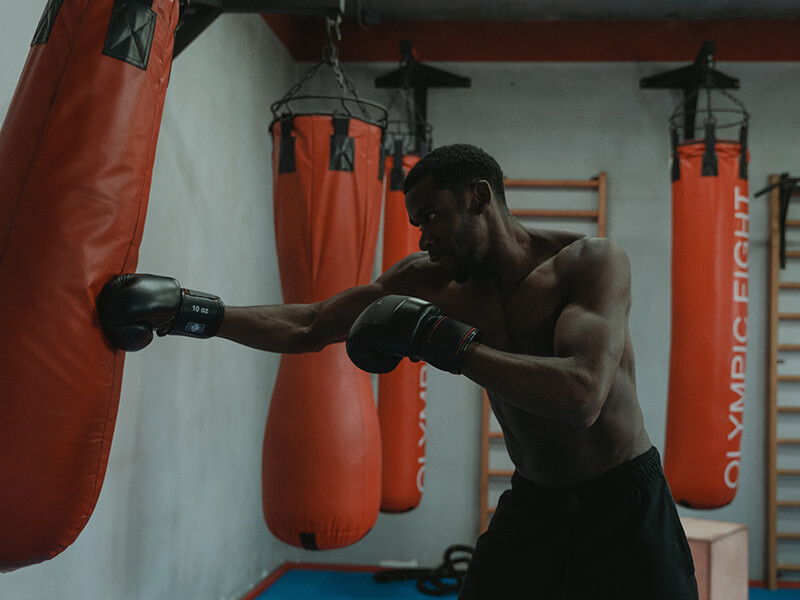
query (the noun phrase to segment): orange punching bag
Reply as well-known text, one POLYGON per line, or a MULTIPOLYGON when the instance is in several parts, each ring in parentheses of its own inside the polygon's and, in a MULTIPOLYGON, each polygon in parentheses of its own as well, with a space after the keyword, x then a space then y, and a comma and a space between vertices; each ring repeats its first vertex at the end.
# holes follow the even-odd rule
POLYGON ((745 367, 747 335, 749 203, 746 173, 747 159, 745 127, 739 142, 716 140, 713 123, 706 126, 706 139, 677 144, 677 133, 673 131, 673 184, 672 336, 665 457, 665 472, 677 503, 699 509, 717 508, 732 502, 738 485, 745 385, 745 367))
POLYGON ((48 560, 72 543, 86 524, 96 504, 104 477, 117 411, 124 356, 105 342, 95 311, 95 299, 108 278, 125 271, 135 271, 147 205, 155 148, 172 58, 173 39, 179 12, 179 0, 51 0, 44 11, 19 83, 0 132, 0 331, 0 374, 2 405, 0 438, 0 571, 48 560))
MULTIPOLYGON (((379 376, 378 408, 382 445, 382 478, 381 511, 389 513, 405 512, 418 506, 423 491, 427 429, 426 418, 427 364, 404 359, 393 371, 379 376)), ((402 141, 396 141, 393 154, 387 156, 385 170, 389 179, 385 194, 383 257, 383 272, 404 257, 418 250, 419 233, 410 223, 405 207, 403 184, 405 175, 420 158, 414 155, 403 155, 402 141)))
MULTIPOLYGON (((309 549, 330 549, 349 545, 361 539, 375 525, 380 505, 380 441, 377 414, 370 376, 352 365, 341 342, 316 353, 282 356, 267 420, 263 450, 263 499, 265 520, 271 532, 285 543, 309 549)), ((373 269, 381 209, 381 127, 355 118, 300 114, 273 121, 274 214, 280 276, 285 303, 318 302, 350 287, 369 283, 373 269)))

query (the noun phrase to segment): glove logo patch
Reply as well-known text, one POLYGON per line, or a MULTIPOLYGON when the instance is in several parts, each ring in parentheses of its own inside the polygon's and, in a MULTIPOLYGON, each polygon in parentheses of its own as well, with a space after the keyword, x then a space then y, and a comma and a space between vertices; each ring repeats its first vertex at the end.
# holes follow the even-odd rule
POLYGON ((202 334, 205 329, 205 325, 200 323, 192 322, 188 322, 185 327, 185 331, 193 335, 198 335, 202 334))

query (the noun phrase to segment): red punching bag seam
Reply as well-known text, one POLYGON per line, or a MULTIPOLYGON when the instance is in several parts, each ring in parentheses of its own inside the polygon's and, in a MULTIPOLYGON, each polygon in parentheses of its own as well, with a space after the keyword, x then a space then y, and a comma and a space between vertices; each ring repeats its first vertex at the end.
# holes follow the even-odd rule
POLYGON ((120 356, 120 350, 114 350, 112 370, 113 376, 109 391, 106 415, 102 435, 102 441, 101 450, 98 454, 97 466, 95 470, 94 484, 93 488, 92 497, 94 501, 87 511, 86 519, 92 513, 96 505, 99 494, 98 488, 102 478, 97 475, 105 472, 102 466, 104 459, 107 460, 108 455, 105 450, 109 423, 113 421, 111 418, 111 410, 114 405, 116 385, 118 374, 117 363, 120 356))
MULTIPOLYGON (((380 223, 382 203, 383 181, 377 180, 380 182, 379 193, 376 197, 370 197, 370 201, 365 207, 364 219, 365 221, 365 228, 369 231, 367 224, 374 219, 374 214, 376 210, 378 211, 377 218, 378 227, 380 227, 380 223)), ((374 265, 375 260, 377 237, 377 230, 374 236, 365 236, 362 245, 362 251, 361 258, 362 262, 367 263, 370 256, 372 257, 372 262, 374 265)), ((378 166, 369 157, 369 153, 365 151, 369 168, 361 175, 364 181, 364 185, 369 189, 377 177, 377 173, 372 169, 372 165, 378 166)), ((372 271, 372 265, 366 264, 365 263, 364 268, 369 269, 368 273, 372 271)), ((372 134, 371 126, 367 129, 372 134)), ((380 149, 380 139, 378 145, 380 149)))
MULTIPOLYGON (((314 202, 317 192, 316 178, 315 174, 316 172, 313 168, 309 177, 308 188, 308 193, 304 199, 306 214, 304 237, 308 251, 311 269, 309 290, 316 287, 315 283, 318 279, 318 270, 319 262, 316 257, 316 247, 313 232, 314 230, 311 216, 314 209, 314 202)), ((310 117, 311 121, 309 122, 312 126, 312 130, 304 132, 308 139, 308 147, 307 158, 312 164, 316 153, 316 138, 314 134, 316 129, 313 125, 313 117, 310 117)), ((311 296, 303 301, 317 301, 312 291, 311 296)))
MULTIPOLYGON (((26 195, 27 184, 29 180, 30 174, 33 169, 29 169, 25 177, 25 181, 21 189, 12 218, 10 220, 9 226, 2 249, 0 249, 0 261, 2 260, 13 230, 16 219, 22 200, 26 195)), ((83 15, 81 18, 81 24, 76 33, 69 46, 69 52, 63 64, 58 82, 55 87, 56 92, 60 91, 61 87, 61 82, 68 67, 74 46, 74 40, 80 36, 80 32, 85 20, 85 16, 88 9, 88 0, 84 6, 83 15)), ((58 94, 55 94, 50 104, 47 116, 41 128, 35 151, 32 157, 31 164, 36 163, 43 137, 44 138, 49 120, 55 106, 58 102, 58 94)), ((46 44, 41 44, 42 52, 46 44)), ((58 22, 58 15, 55 20, 58 22)))
MULTIPOLYGON (((92 497, 94 501, 88 509, 86 519, 90 516, 96 505, 99 494, 98 487, 103 478, 98 475, 106 473, 102 465, 107 458, 106 446, 110 443, 108 435, 108 427, 112 420, 111 413, 114 406, 116 386, 120 371, 116 368, 120 355, 120 351, 114 350, 112 370, 113 376, 106 406, 106 416, 103 428, 101 450, 98 454, 97 464, 94 477, 92 497)), ((138 230, 141 217, 142 198, 147 196, 146 190, 141 190, 139 195, 137 219, 134 231, 138 230)), ((154 138, 158 136, 154 132, 150 138, 148 158, 148 164, 152 164, 155 151, 154 138)), ((136 235, 134 234, 126 252, 123 265, 127 263, 136 235)), ((162 76, 157 92, 157 96, 161 97, 165 79, 162 76)), ((153 132, 157 131, 159 127, 159 119, 155 118, 153 122, 153 132)), ((167 44, 170 54, 172 50, 172 44, 167 44)), ((162 56, 161 65, 165 64, 162 56)), ((161 109, 156 108, 156 113, 161 109)))
MULTIPOLYGON (((356 145, 356 151, 363 151, 365 155, 365 167, 362 172, 352 174, 356 181, 356 185, 362 185, 369 189, 369 179, 371 175, 370 162, 366 152, 363 149, 363 144, 360 143, 360 138, 354 137, 354 145, 356 145)), ((368 252, 368 245, 371 241, 371 236, 365 235, 361 240, 359 251, 359 261, 356 273, 359 274, 364 270, 366 261, 371 254, 374 260, 374 253, 368 252)), ((367 229, 372 211, 372 204, 373 200, 370 196, 368 201, 364 203, 360 217, 363 228, 367 229)), ((369 137, 371 133, 368 128, 365 137, 369 137)))
MULTIPOLYGON (((152 179, 152 165, 154 164, 157 140, 160 128, 160 121, 159 114, 163 113, 164 101, 156 103, 152 123, 147 164, 151 165, 149 176, 142 181, 142 187, 139 191, 138 197, 136 222, 120 271, 124 270, 129 260, 131 251, 135 246, 138 251, 138 245, 135 241, 140 237, 136 233, 145 226, 143 217, 146 213, 146 205, 149 198, 149 190, 152 179), (143 208, 145 213, 143 216, 143 208)), ((168 84, 171 70, 171 55, 173 51, 173 43, 167 43, 159 64, 162 68, 167 64, 166 75, 162 70, 156 94, 159 98, 166 96, 165 88, 168 84)), ((173 19, 175 11, 172 10, 167 25, 174 34, 173 19)), ((144 78, 153 65, 151 60, 148 69, 143 71, 144 78)), ((174 35, 170 38, 175 40, 174 35)))

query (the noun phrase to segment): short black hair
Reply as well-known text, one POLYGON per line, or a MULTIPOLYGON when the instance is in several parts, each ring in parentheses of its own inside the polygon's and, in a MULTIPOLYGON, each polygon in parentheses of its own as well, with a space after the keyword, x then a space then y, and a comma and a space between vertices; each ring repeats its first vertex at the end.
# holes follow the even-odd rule
POLYGON ((408 193, 412 188, 429 174, 431 174, 436 188, 450 190, 457 198, 461 198, 472 184, 481 179, 488 181, 501 206, 506 206, 502 171, 497 161, 485 151, 473 145, 465 144, 453 144, 436 148, 422 157, 408 173, 404 181, 404 193, 408 193))

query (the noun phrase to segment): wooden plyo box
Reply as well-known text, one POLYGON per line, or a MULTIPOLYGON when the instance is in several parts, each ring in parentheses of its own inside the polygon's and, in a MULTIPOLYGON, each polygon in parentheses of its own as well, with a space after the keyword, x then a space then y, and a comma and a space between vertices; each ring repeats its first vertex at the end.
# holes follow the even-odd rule
POLYGON ((748 533, 746 525, 741 524, 690 518, 681 518, 693 557, 700 600, 748 600, 748 533))

